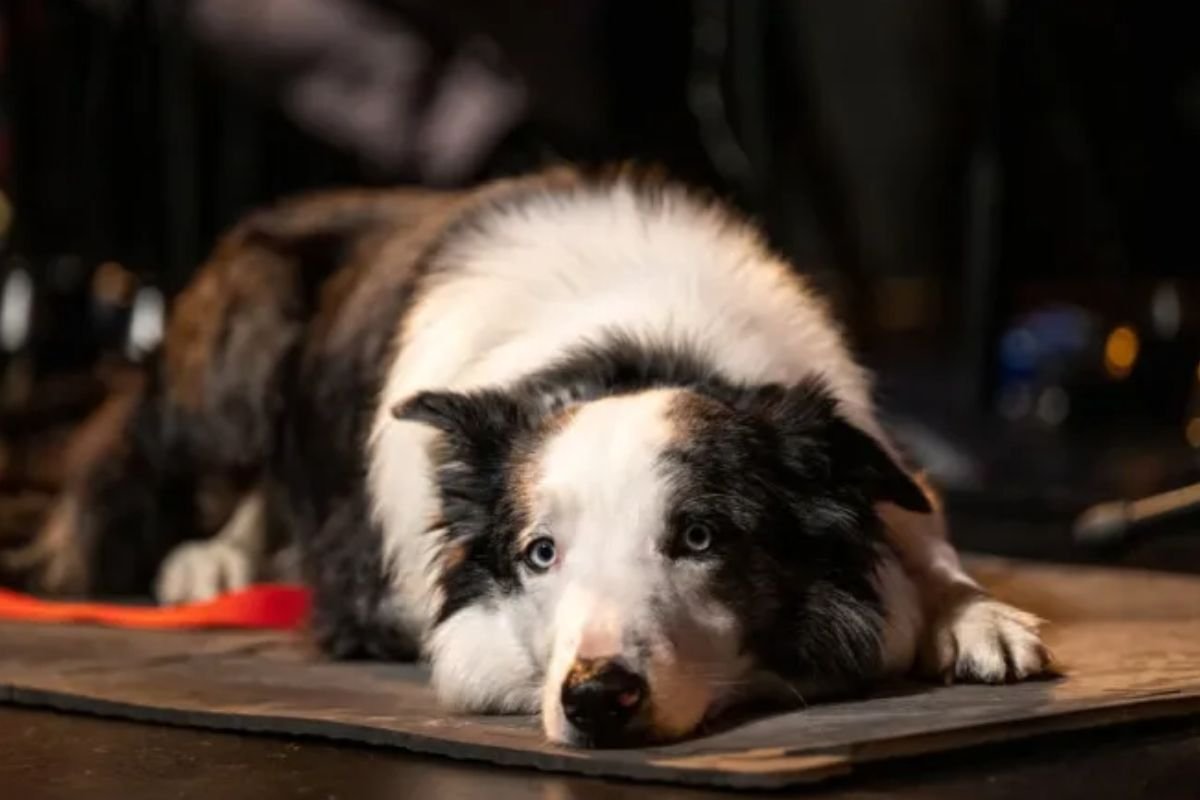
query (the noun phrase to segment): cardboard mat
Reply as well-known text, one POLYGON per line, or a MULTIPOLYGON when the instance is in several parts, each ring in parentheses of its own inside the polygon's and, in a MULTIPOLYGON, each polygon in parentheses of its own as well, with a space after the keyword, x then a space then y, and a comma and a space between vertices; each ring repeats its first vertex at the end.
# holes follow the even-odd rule
POLYGON ((815 781, 852 771, 856 765, 1039 734, 1200 712, 1200 578, 1127 571, 1025 564, 988 559, 972 561, 972 571, 1000 596, 1049 618, 1048 643, 1068 673, 1065 678, 998 687, 917 685, 894 687, 868 699, 816 705, 800 711, 756 718, 719 733, 668 746, 634 750, 586 751, 547 746, 532 718, 448 716, 437 708, 418 666, 369 663, 327 663, 314 657, 296 636, 282 633, 214 632, 133 632, 91 627, 0 623, 0 701, 188 726, 328 737, 458 758, 587 774, 682 783, 767 788, 815 781))

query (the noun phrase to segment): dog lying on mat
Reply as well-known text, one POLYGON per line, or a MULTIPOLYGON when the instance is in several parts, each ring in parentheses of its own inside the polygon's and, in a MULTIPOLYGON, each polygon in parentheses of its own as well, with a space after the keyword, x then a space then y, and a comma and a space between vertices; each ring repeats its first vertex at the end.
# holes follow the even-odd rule
POLYGON ((161 359, 116 427, 108 453, 65 492, 41 537, 77 563, 75 588, 93 588, 153 568, 162 600, 184 602, 243 584, 260 572, 271 541, 294 540, 303 577, 314 591, 313 634, 333 657, 427 658, 438 695, 449 707, 472 712, 538 712, 550 740, 579 745, 623 745, 685 736, 730 705, 767 696, 811 698, 859 690, 884 677, 918 671, 948 679, 1000 682, 1033 676, 1048 668, 1035 617, 990 598, 960 567, 934 494, 902 464, 872 409, 868 381, 823 305, 793 268, 766 249, 756 231, 720 205, 653 176, 622 171, 593 177, 563 169, 456 194, 408 190, 337 192, 299 199, 253 215, 228 235, 174 306, 161 359))

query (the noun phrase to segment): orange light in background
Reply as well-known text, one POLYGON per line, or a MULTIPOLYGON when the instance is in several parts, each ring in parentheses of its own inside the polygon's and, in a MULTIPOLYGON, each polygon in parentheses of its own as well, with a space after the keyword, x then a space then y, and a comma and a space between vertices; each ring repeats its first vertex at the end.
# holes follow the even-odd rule
POLYGON ((1133 328, 1123 324, 1113 329, 1107 338, 1104 351, 1105 367, 1111 378, 1122 379, 1129 375, 1137 359, 1140 347, 1140 342, 1137 334, 1133 328))
POLYGON ((1200 449, 1200 417, 1194 417, 1187 424, 1185 430, 1185 436, 1188 443, 1192 448, 1200 449))
POLYGON ((92 290, 95 297, 100 302, 111 305, 119 305, 127 303, 132 295, 136 282, 134 275, 117 262, 108 261, 99 265, 93 277, 92 290))

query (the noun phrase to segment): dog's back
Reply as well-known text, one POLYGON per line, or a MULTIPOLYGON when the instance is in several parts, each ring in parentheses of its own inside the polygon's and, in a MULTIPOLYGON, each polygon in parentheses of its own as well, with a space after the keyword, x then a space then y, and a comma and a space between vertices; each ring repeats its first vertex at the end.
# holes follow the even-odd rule
MULTIPOLYGON (((406 240, 418 241, 432 218, 455 202, 456 195, 420 190, 346 190, 307 195, 253 213, 224 235, 172 306, 163 346, 140 383, 115 388, 111 399, 80 427, 75 437, 90 455, 71 469, 41 530, 24 550, 3 555, 17 584, 50 594, 132 595, 148 593, 167 553, 185 540, 213 536, 233 517, 240 498, 257 487, 278 445, 282 412, 294 390, 301 348, 309 349, 314 360, 334 320, 352 318, 361 309, 340 313, 361 290, 368 278, 379 280, 376 255, 386 246, 404 252, 406 240)), ((406 282, 401 264, 390 277, 397 284, 406 282)), ((370 348, 358 342, 364 358, 370 348)))

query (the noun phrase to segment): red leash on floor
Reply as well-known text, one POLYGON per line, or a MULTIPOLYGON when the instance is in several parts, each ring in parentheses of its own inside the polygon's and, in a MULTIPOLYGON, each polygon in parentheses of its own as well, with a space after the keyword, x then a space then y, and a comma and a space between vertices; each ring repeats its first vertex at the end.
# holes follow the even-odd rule
POLYGON ((204 602, 176 606, 144 607, 102 603, 47 600, 16 592, 0 589, 0 620, 46 623, 88 623, 116 627, 142 629, 186 629, 211 628, 278 629, 289 630, 302 626, 307 619, 310 606, 310 593, 302 587, 282 584, 260 584, 204 602))

